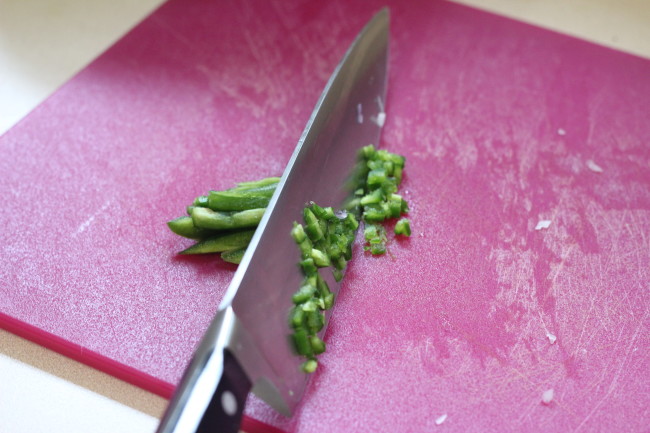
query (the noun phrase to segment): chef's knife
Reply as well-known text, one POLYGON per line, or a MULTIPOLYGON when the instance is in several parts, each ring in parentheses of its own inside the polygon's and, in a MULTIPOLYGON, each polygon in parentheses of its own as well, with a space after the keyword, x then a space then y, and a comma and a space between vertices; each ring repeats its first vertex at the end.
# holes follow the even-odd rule
MULTIPOLYGON (((354 183, 350 182, 360 148, 369 144, 377 144, 385 116, 384 107, 387 71, 389 14, 385 7, 371 19, 352 44, 330 78, 309 120, 283 175, 212 322, 194 355, 159 426, 158 433, 207 431, 234 432, 238 430, 247 396, 251 390, 282 414, 291 415, 304 392, 309 377, 300 368, 303 360, 294 353, 288 319, 294 293, 300 286, 303 276, 299 267, 300 251, 290 234, 294 222, 301 219, 304 207, 312 201, 320 205, 340 208, 353 191, 354 183)), ((321 274, 336 295, 339 287, 330 270, 324 269, 321 274)), ((323 337, 325 328, 318 334, 323 337)))

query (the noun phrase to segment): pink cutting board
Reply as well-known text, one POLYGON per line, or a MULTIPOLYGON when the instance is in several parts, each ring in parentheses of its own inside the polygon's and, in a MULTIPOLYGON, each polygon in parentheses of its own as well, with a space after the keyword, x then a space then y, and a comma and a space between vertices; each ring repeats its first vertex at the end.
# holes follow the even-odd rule
MULTIPOLYGON (((389 3, 393 20, 387 117, 381 146, 408 156, 403 192, 411 204, 412 238, 391 242, 386 257, 368 257, 358 244, 326 337, 328 349, 302 403, 291 420, 282 417, 254 398, 246 409, 249 418, 287 431, 423 432, 598 431, 646 431, 650 423, 650 334, 648 329, 650 268, 650 61, 645 60, 451 3, 423 1, 389 3), (542 404, 542 393, 554 389, 551 404, 542 404), (549 228, 535 230, 546 219, 549 228)), ((0 321, 3 326, 158 393, 168 396, 218 305, 235 268, 214 257, 180 258, 174 254, 190 243, 169 233, 164 222, 179 215, 195 195, 282 172, 325 82, 352 39, 382 2, 319 1, 219 2, 172 0, 154 13, 0 139, 0 214, 5 227, 0 234, 0 321)))

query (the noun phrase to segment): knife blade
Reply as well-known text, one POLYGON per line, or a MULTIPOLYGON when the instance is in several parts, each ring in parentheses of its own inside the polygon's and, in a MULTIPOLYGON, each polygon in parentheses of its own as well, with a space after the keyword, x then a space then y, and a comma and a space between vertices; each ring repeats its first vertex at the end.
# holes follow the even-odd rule
MULTIPOLYGON (((247 396, 251 390, 283 415, 291 415, 305 391, 309 376, 299 368, 303 360, 295 354, 290 338, 291 332, 288 321, 292 295, 299 287, 303 277, 299 267, 300 252, 290 234, 293 223, 301 218, 305 205, 312 201, 324 206, 339 208, 352 193, 353 186, 350 181, 360 148, 378 142, 383 124, 387 76, 389 12, 385 7, 373 17, 358 35, 329 79, 300 138, 263 217, 212 321, 187 368, 158 428, 158 433, 213 431, 236 432, 240 424, 247 396)), ((341 287, 326 268, 320 273, 336 296, 341 287)), ((322 338, 327 326, 318 333, 322 338)), ((328 325, 331 309, 325 317, 328 325)))

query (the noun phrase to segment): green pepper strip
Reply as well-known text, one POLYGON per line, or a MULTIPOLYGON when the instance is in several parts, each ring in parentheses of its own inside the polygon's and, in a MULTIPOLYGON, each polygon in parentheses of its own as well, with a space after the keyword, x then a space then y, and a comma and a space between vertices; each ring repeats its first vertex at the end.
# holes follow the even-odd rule
POLYGON ((248 182, 240 183, 237 187, 223 191, 210 191, 207 197, 207 206, 211 209, 217 211, 239 211, 257 208, 262 208, 267 207, 279 181, 279 178, 268 178, 253 182, 248 182))
POLYGON ((253 236, 255 230, 246 230, 242 231, 218 235, 213 238, 205 239, 182 251, 179 254, 187 255, 192 254, 202 254, 223 252, 236 250, 246 248, 253 236))
POLYGON ((183 216, 170 221, 167 224, 171 231, 178 235, 188 238, 193 239, 200 239, 210 235, 215 233, 214 232, 196 227, 193 223, 192 218, 188 216, 183 216))
POLYGON ((222 252, 221 257, 224 261, 235 264, 240 264, 243 257, 246 251, 246 247, 240 249, 222 252))
POLYGON ((194 226, 205 229, 220 230, 225 230, 252 227, 256 227, 260 222, 265 211, 265 208, 261 208, 251 209, 233 213, 217 212, 208 208, 196 207, 192 212, 192 219, 194 226))

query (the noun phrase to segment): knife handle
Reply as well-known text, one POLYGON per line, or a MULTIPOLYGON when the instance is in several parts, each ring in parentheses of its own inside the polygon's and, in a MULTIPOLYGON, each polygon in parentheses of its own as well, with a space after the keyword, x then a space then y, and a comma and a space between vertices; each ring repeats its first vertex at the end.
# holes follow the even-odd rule
POLYGON ((238 432, 247 396, 252 387, 253 380, 247 375, 241 363, 232 352, 232 347, 243 347, 244 343, 241 339, 238 323, 232 308, 228 307, 219 311, 208 328, 180 382, 158 427, 157 433, 188 433, 207 432, 234 433, 238 432))
POLYGON ((220 432, 227 433, 238 433, 247 397, 252 385, 249 379, 235 357, 226 348, 223 355, 223 371, 215 392, 202 418, 196 433, 220 432))

